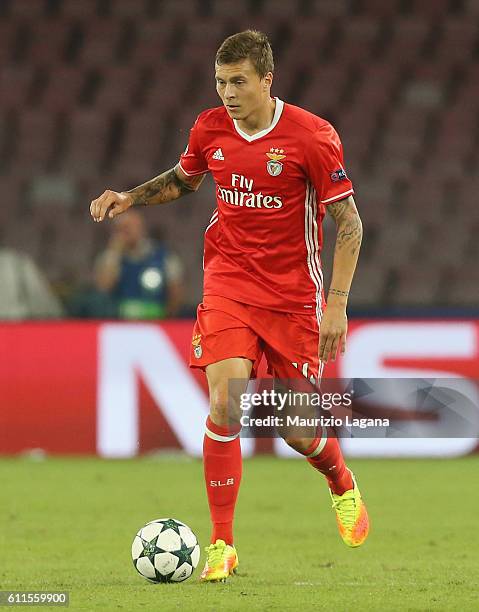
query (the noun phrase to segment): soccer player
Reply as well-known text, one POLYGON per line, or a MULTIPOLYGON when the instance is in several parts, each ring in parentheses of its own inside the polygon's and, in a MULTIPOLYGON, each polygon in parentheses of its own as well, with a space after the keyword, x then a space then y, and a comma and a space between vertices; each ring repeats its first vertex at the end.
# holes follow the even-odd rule
MULTIPOLYGON (((259 359, 265 354, 270 372, 279 380, 302 376, 318 382, 324 363, 345 351, 347 327, 346 305, 362 239, 362 226, 353 197, 353 187, 344 168, 342 146, 337 133, 328 121, 270 95, 274 72, 273 55, 266 35, 249 30, 228 37, 217 51, 215 65, 216 88, 223 106, 201 112, 191 130, 188 146, 175 167, 127 192, 106 191, 91 203, 91 214, 96 222, 115 217, 132 206, 148 206, 165 203, 197 190, 209 171, 215 180, 217 205, 204 235, 204 294, 193 333, 190 366, 205 369, 209 388, 210 406, 203 446, 205 480, 213 528, 205 566, 200 579, 204 581, 225 580, 238 566, 238 558, 233 539, 233 516, 242 473, 239 427, 232 431, 229 409, 239 403, 240 389, 233 392, 227 383, 232 379, 248 379, 255 374, 259 359), (322 241, 321 224, 327 210, 335 220, 337 228, 332 278, 326 304, 323 291, 323 276, 320 260, 322 241)), ((287 435, 286 442, 327 478, 340 533, 346 545, 360 546, 367 537, 369 526, 367 511, 352 473, 346 466, 337 439, 323 428, 313 439, 287 435)))

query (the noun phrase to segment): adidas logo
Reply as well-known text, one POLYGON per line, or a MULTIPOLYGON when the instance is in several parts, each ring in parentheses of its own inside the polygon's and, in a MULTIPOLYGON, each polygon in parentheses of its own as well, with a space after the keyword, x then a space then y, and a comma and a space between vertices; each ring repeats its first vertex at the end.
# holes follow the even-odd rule
POLYGON ((221 148, 218 148, 214 153, 212 157, 213 159, 218 160, 224 160, 223 152, 222 152, 221 148))

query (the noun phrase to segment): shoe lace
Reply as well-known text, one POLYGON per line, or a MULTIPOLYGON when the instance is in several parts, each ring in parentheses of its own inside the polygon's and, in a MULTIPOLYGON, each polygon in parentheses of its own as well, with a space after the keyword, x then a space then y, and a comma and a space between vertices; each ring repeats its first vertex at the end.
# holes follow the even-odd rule
POLYGON ((349 527, 353 527, 355 523, 356 505, 354 497, 339 497, 339 496, 335 499, 333 499, 332 507, 340 514, 341 520, 344 526, 349 527))
POLYGON ((207 554, 207 562, 210 567, 217 565, 221 562, 224 550, 224 545, 215 543, 205 547, 205 551, 207 554))

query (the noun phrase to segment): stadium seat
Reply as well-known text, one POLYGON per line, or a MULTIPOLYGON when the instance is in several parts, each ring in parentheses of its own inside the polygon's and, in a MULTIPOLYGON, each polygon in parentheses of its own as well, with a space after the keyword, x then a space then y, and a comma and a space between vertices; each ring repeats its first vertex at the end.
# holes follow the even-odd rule
POLYGON ((273 17, 274 19, 287 20, 294 19, 301 14, 302 3, 301 0, 291 0, 287 2, 279 2, 276 0, 263 0, 260 6, 260 11, 263 16, 268 17, 273 17))
POLYGON ((349 63, 353 57, 355 63, 360 62, 365 64, 373 58, 374 47, 378 39, 381 27, 380 23, 377 19, 373 19, 365 17, 355 18, 344 23, 338 35, 337 47, 334 56, 335 61, 342 63, 344 62, 349 63))
POLYGON ((8 63, 11 59, 13 50, 13 46, 16 32, 16 24, 12 21, 3 20, 5 21, 0 21, 0 39, 2 42, 0 45, 0 61, 2 62, 2 66, 8 66, 8 63))
POLYGON ((479 15, 479 1, 477 0, 465 0, 465 12, 470 15, 472 16, 477 15, 479 15))
POLYGON ((479 268, 476 260, 468 263, 470 265, 464 265, 458 268, 454 267, 447 272, 446 279, 446 287, 443 293, 444 298, 447 304, 453 306, 471 307, 477 309, 479 305, 479 268))
POLYGON ((61 5, 62 14, 70 18, 91 19, 93 20, 97 14, 98 0, 83 0, 79 3, 78 0, 62 0, 61 5))
POLYGON ((477 28, 476 24, 465 18, 456 19, 448 19, 444 21, 442 28, 442 34, 436 52, 435 61, 442 63, 452 63, 463 62, 465 58, 472 57, 477 41, 477 28))
MULTIPOLYGON (((358 11, 363 14, 369 15, 373 15, 377 17, 394 17, 398 16, 400 3, 399 0, 391 0, 387 2, 383 2, 382 0, 359 0, 358 5, 358 11)), ((316 6, 320 6, 322 0, 315 0, 316 6)), ((345 5, 347 8, 347 3, 336 2, 333 4, 345 5)), ((329 0, 328 4, 332 4, 334 0, 329 0)))
POLYGON ((97 107, 105 111, 124 111, 133 106, 141 85, 141 73, 133 70, 128 66, 112 66, 107 70, 103 71, 103 77, 99 85, 97 94, 93 104, 97 107))
POLYGON ((429 19, 440 18, 446 17, 451 6, 450 0, 414 0, 409 10, 415 14, 422 15, 429 19))
POLYGON ((388 42, 387 48, 385 56, 391 61, 397 62, 402 64, 412 61, 417 61, 423 51, 431 26, 425 19, 419 19, 416 17, 405 17, 394 20, 393 33, 392 37, 388 42))
POLYGON ((378 181, 368 180, 365 178, 362 180, 351 175, 355 189, 355 199, 362 218, 365 229, 369 227, 374 228, 379 231, 388 219, 390 204, 392 200, 392 194, 393 188, 391 183, 382 183, 378 181))
POLYGON ((54 152, 56 127, 53 115, 46 114, 40 110, 22 113, 19 124, 18 143, 16 151, 15 163, 29 172, 35 169, 41 169, 46 168, 48 162, 54 152))
POLYGON ((245 2, 239 2, 236 0, 212 0, 211 7, 211 11, 215 18, 219 20, 228 20, 232 19, 236 20, 241 19, 250 19, 250 12, 248 4, 245 2))
POLYGON ((110 119, 109 114, 101 114, 99 110, 85 109, 74 113, 68 123, 68 146, 63 158, 63 167, 76 174, 79 179, 98 171, 104 159, 110 119))
POLYGON ((127 44, 127 41, 121 38, 122 30, 120 20, 105 20, 103 21, 93 21, 85 31, 85 39, 81 51, 79 61, 90 67, 100 65, 100 66, 111 65, 115 60, 119 45, 127 44))
POLYGON ((332 19, 343 16, 349 15, 354 4, 353 0, 346 0, 339 2, 336 0, 310 0, 306 4, 306 8, 308 16, 328 19, 332 19))
POLYGON ((168 51, 170 41, 174 35, 174 31, 170 22, 166 20, 141 21, 137 23, 137 39, 133 46, 132 52, 130 58, 132 70, 140 66, 145 65, 149 66, 153 69, 159 62, 160 66, 165 60, 165 56, 168 51))
POLYGON ((59 110, 69 111, 78 106, 80 101, 80 94, 85 81, 85 72, 77 67, 72 67, 64 65, 55 65, 50 71, 48 81, 42 101, 42 106, 50 111, 59 110))
POLYGON ((334 65, 325 63, 319 65, 316 72, 311 74, 310 78, 306 85, 301 99, 302 103, 307 109, 316 114, 323 115, 328 111, 339 104, 341 97, 348 87, 348 72, 345 70, 340 70, 334 65))
POLYGON ((390 107, 394 101, 393 98, 394 90, 399 79, 399 75, 397 71, 392 71, 388 62, 380 62, 368 63, 357 75, 357 82, 352 85, 350 89, 352 101, 351 105, 355 107, 358 113, 360 109, 363 116, 369 114, 372 108, 378 111, 382 110, 384 106, 390 107))
POLYGON ((3 240, 10 230, 10 224, 13 218, 23 207, 24 178, 12 174, 7 177, 9 178, 2 177, 2 191, 3 195, 2 200, 2 206, 0 206, 0 242, 3 242, 3 240))
POLYGON ((468 232, 468 228, 461 218, 450 218, 449 224, 445 224, 442 218, 438 219, 436 223, 426 226, 422 232, 422 236, 427 239, 423 240, 423 245, 424 261, 429 261, 433 266, 446 267, 457 266, 458 262, 462 262, 466 261, 465 257, 468 232))
POLYGON ((399 260, 405 262, 409 261, 410 254, 418 236, 418 227, 413 223, 404 224, 406 223, 397 221, 396 223, 386 223, 382 228, 378 240, 377 253, 382 258, 383 262, 393 264, 399 260))
POLYGON ((120 18, 129 17, 137 19, 143 19, 146 13, 146 6, 147 0, 135 0, 135 2, 131 2, 131 0, 115 0, 114 4, 112 8, 115 18, 120 18))
POLYGON ((407 267, 402 266, 397 268, 398 278, 397 284, 393 291, 391 298, 394 304, 405 306, 424 306, 433 303, 445 303, 445 297, 441 289, 441 272, 437 267, 420 265, 418 260, 407 267))
POLYGON ((153 174, 159 174, 154 171, 155 164, 158 163, 159 154, 161 150, 162 140, 161 118, 148 115, 139 112, 130 116, 127 123, 124 137, 118 146, 119 152, 119 156, 113 166, 115 172, 123 174, 124 177, 139 177, 143 183, 142 177, 148 178, 153 174))
POLYGON ((45 0, 28 0, 28 2, 14 1, 10 3, 9 12, 10 19, 27 18, 34 20, 38 20, 45 16, 46 12, 46 4, 45 0))
POLYGON ((25 105, 33 80, 34 74, 34 70, 32 66, 17 66, 8 64, 0 69, 0 104, 2 108, 20 108, 25 105))
MULTIPOLYGON (((291 37, 289 43, 289 48, 294 49, 297 54, 304 58, 306 65, 310 66, 315 64, 321 50, 324 46, 331 29, 331 24, 326 21, 318 21, 308 18, 296 18, 295 25, 291 32, 291 37)), ((292 55, 285 54, 281 61, 290 66, 295 64, 298 69, 297 57, 292 55)))
POLYGON ((35 25, 33 32, 33 39, 31 49, 31 54, 36 64, 47 65, 54 63, 64 56, 67 44, 70 34, 70 30, 64 22, 51 22, 41 21, 35 25))
POLYGON ((216 51, 219 46, 225 37, 224 26, 221 21, 213 21, 210 19, 198 19, 190 23, 185 33, 185 43, 183 56, 191 61, 195 56, 197 52, 209 55, 209 64, 213 64, 216 51))
POLYGON ((384 282, 384 277, 385 271, 381 269, 377 259, 368 262, 361 260, 360 264, 358 265, 351 291, 351 300, 355 306, 363 308, 367 307, 371 307, 375 308, 384 301, 384 293, 385 289, 384 282))
POLYGON ((157 0, 158 4, 158 17, 161 19, 167 19, 169 20, 178 18, 184 20, 185 15, 193 19, 197 17, 199 12, 201 0, 185 0, 179 4, 176 0, 157 0))

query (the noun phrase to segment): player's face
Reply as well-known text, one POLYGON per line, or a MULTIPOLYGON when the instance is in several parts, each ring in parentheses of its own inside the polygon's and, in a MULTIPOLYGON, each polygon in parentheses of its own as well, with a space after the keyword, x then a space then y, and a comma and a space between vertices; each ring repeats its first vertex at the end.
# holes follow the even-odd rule
POLYGON ((260 78, 249 58, 239 62, 228 64, 216 65, 215 75, 217 91, 230 117, 237 120, 243 120, 269 102, 270 98, 270 90, 272 79, 272 73, 268 73, 265 77, 260 78))

